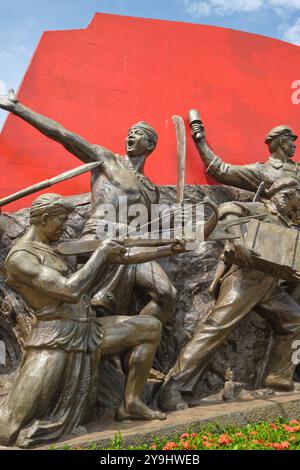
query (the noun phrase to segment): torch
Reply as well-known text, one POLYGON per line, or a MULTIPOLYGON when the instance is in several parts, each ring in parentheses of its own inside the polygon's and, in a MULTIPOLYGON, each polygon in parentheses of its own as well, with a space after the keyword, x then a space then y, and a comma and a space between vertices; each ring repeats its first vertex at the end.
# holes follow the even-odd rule
POLYGON ((193 136, 196 139, 194 140, 198 140, 202 137, 204 137, 204 128, 200 115, 199 111, 195 109, 190 109, 192 110, 189 110, 187 118, 189 123, 192 130, 193 136))

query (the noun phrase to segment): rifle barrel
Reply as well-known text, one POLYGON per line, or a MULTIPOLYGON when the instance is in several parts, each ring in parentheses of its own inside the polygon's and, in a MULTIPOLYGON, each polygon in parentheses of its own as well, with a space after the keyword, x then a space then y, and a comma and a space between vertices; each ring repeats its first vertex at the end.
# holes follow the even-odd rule
POLYGON ((37 192, 52 186, 53 185, 67 180, 92 170, 100 166, 100 162, 92 162, 67 171, 55 177, 43 181, 19 191, 4 198, 0 199, 0 207, 6 205, 29 195, 37 192))

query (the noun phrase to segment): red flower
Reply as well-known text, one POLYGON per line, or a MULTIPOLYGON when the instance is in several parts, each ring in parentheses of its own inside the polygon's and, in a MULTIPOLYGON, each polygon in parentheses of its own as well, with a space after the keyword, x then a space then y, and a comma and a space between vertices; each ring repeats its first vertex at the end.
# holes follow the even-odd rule
POLYGON ((277 428, 279 427, 274 424, 274 423, 270 423, 270 427, 274 429, 275 430, 279 429, 277 428))
POLYGON ((155 450, 157 449, 157 445, 156 444, 152 444, 150 448, 150 449, 155 450))
POLYGON ((262 443, 258 440, 253 440, 252 443, 255 444, 260 444, 262 443))
POLYGON ((206 441, 203 441, 202 444, 204 447, 209 448, 213 445, 212 444, 206 441))
POLYGON ((203 435, 200 437, 204 440, 209 440, 208 436, 204 435, 203 435))
POLYGON ((291 420, 290 421, 291 426, 293 424, 299 424, 299 421, 295 419, 293 419, 291 420))
POLYGON ((183 449, 187 449, 185 450, 191 449, 191 448, 188 442, 186 440, 182 445, 183 449))
POLYGON ((300 426, 296 426, 294 427, 286 425, 282 425, 283 428, 288 432, 292 433, 296 432, 300 430, 300 426))
POLYGON ((252 431, 248 434, 252 435, 256 435, 259 433, 256 431, 252 431))
POLYGON ((227 434, 222 434, 224 435, 221 435, 218 441, 219 444, 227 445, 233 442, 233 438, 232 440, 227 434))
POLYGON ((243 433, 239 432, 234 435, 237 437, 242 437, 245 435, 243 433))
POLYGON ((286 425, 282 425, 283 428, 288 432, 294 432, 294 428, 291 426, 286 425))
POLYGON ((180 437, 180 439, 188 439, 190 436, 191 435, 187 433, 183 433, 180 437))
POLYGON ((191 436, 193 438, 197 437, 197 434, 195 433, 191 433, 190 437, 191 436))
POLYGON ((163 448, 162 450, 171 450, 175 448, 177 448, 177 444, 174 442, 168 442, 163 448))
POLYGON ((271 444, 273 448, 277 450, 281 450, 289 448, 289 442, 285 441, 280 443, 275 443, 271 444))

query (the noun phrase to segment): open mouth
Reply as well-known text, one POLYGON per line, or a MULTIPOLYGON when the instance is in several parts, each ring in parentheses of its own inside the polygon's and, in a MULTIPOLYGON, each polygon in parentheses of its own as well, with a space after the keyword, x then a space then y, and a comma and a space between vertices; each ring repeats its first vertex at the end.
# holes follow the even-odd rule
POLYGON ((135 139, 133 138, 128 138, 127 141, 127 148, 128 150, 132 150, 134 148, 135 144, 135 139))

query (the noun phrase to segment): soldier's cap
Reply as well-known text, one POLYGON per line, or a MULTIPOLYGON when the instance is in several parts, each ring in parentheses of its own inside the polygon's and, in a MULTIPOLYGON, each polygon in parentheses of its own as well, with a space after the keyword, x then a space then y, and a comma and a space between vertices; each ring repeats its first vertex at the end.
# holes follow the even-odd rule
POLYGON ((30 219, 32 220, 37 217, 43 215, 44 213, 48 213, 52 215, 57 215, 65 212, 69 213, 73 212, 74 208, 73 205, 61 196, 57 194, 53 193, 48 193, 40 196, 33 201, 30 211, 30 219))
POLYGON ((156 145, 158 138, 158 136, 154 128, 147 123, 143 121, 141 121, 137 123, 132 125, 129 130, 129 131, 132 129, 139 129, 143 130, 146 134, 154 143, 156 145))
POLYGON ((279 179, 273 183, 267 192, 267 196, 269 197, 273 197, 274 195, 280 191, 289 190, 289 189, 298 187, 298 182, 295 178, 289 177, 285 177, 279 179))
POLYGON ((287 137, 291 137, 294 142, 298 137, 292 130, 289 126, 285 125, 281 125, 274 128, 269 131, 265 138, 265 143, 268 144, 275 140, 275 139, 287 137))

